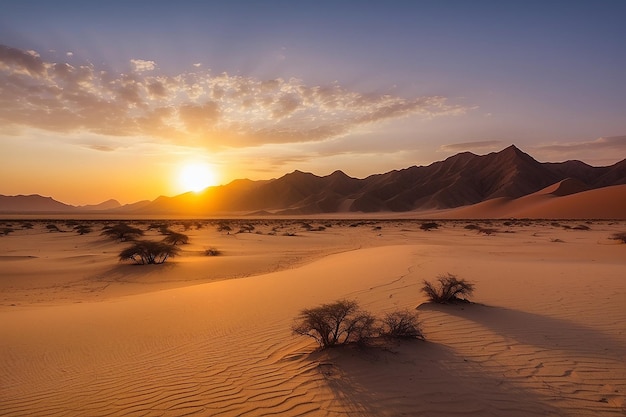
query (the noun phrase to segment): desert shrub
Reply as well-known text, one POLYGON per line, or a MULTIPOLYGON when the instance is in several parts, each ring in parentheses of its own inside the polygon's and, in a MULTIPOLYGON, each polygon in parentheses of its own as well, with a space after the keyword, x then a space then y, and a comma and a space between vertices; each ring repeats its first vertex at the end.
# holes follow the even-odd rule
POLYGON ((498 230, 493 228, 484 228, 480 227, 478 230, 479 235, 480 234, 491 235, 498 232, 498 230))
POLYGON ((313 308, 301 310, 292 329, 295 334, 312 337, 323 349, 349 343, 362 343, 373 336, 376 331, 376 319, 369 313, 360 309, 356 301, 341 300, 326 304, 313 308))
POLYGON ((620 240, 622 243, 626 243, 626 232, 618 232, 620 233, 615 233, 612 235, 611 235, 610 239, 616 240, 620 240))
POLYGON ((174 232, 170 232, 163 240, 163 242, 173 245, 184 244, 188 244, 189 240, 188 236, 182 233, 174 232))
POLYGON ((144 232, 140 229, 130 226, 124 223, 120 223, 113 226, 105 226, 101 234, 102 235, 121 241, 126 241, 133 240, 140 236, 143 236, 144 232))
POLYGON ((424 339, 418 320, 417 313, 406 310, 401 311, 396 311, 386 314, 382 320, 381 336, 393 338, 408 338, 424 339))
POLYGON ((214 248, 210 248, 206 250, 205 251, 205 256, 218 256, 222 254, 218 249, 214 248))
POLYGON ((33 224, 29 222, 24 222, 26 223, 22 223, 21 227, 23 228, 21 229, 33 229, 34 225, 33 224))
POLYGON ((224 231, 228 232, 232 231, 232 229, 230 225, 228 223, 224 222, 220 222, 218 225, 217 230, 218 232, 222 232, 224 231))
POLYGON ((131 260, 137 264, 162 264, 170 257, 174 257, 179 253, 179 249, 174 245, 169 244, 162 242, 158 242, 145 240, 135 242, 129 247, 121 251, 119 255, 120 261, 127 260, 131 260))
POLYGON ((420 229, 423 230, 428 231, 439 228, 439 224, 438 224, 435 222, 426 222, 421 224, 420 229))
POLYGON ((448 273, 448 274, 437 276, 438 286, 425 280, 422 290, 432 302, 441 303, 451 303, 461 301, 466 301, 466 297, 469 297, 473 292, 474 288, 474 284, 468 282, 463 279, 459 279, 454 275, 448 273))
POLYGON ((586 231, 591 229, 589 228, 591 227, 581 224, 574 227, 572 228, 575 230, 581 230, 586 231))
POLYGON ((92 228, 88 226, 84 225, 78 225, 74 227, 74 230, 80 235, 82 235, 87 234, 92 232, 92 228))
POLYGON ((5 227, 1 229, 0 230, 0 235, 2 235, 6 236, 15 231, 12 227, 5 227))
POLYGON ((47 228, 49 232, 61 232, 57 225, 53 224, 47 224, 46 227, 47 228))
POLYGON ((464 228, 468 230, 478 230, 479 228, 479 226, 474 224, 469 224, 464 227, 464 228))

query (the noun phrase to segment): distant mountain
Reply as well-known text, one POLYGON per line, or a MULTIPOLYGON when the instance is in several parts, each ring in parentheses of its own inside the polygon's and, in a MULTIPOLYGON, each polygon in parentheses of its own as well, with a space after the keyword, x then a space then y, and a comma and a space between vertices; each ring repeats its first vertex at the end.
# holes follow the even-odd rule
POLYGON ((42 213, 65 212, 75 211, 76 207, 59 202, 50 197, 46 197, 38 195, 26 195, 8 196, 0 195, 0 212, 7 213, 42 213))
POLYGON ((75 207, 78 208, 76 209, 83 210, 97 211, 110 210, 115 209, 121 207, 121 205, 117 200, 111 199, 106 201, 99 204, 93 205, 87 205, 75 207))
MULTIPOLYGON (((426 166, 416 166, 374 175, 361 179, 353 178, 340 171, 322 177, 297 170, 276 179, 264 181, 238 180, 222 186, 210 187, 199 193, 190 192, 172 197, 162 196, 151 202, 144 202, 123 206, 113 200, 91 207, 53 206, 48 202, 49 211, 67 210, 124 213, 136 215, 218 215, 264 213, 282 215, 304 215, 309 214, 361 212, 365 213, 449 209, 472 205, 493 199, 515 199, 535 193, 554 185, 556 195, 567 195, 597 188, 626 184, 626 159, 608 167, 594 167, 579 161, 568 161, 560 163, 540 163, 513 145, 501 151, 483 155, 464 152, 426 166)), ((15 211, 25 212, 42 211, 43 202, 31 201, 32 206, 26 203, 8 202, 17 197, 0 198, 0 212, 15 211)))

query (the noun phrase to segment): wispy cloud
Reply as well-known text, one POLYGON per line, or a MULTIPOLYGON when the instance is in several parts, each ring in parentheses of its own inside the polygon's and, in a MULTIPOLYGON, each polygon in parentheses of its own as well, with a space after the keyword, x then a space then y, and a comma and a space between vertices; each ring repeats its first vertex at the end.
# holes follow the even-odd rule
POLYGON ((611 165, 620 160, 624 159, 626 152, 626 136, 613 136, 609 137, 602 137, 594 140, 581 142, 553 143, 544 144, 537 146, 532 149, 533 154, 540 160, 545 161, 562 161, 570 159, 574 159, 583 160, 588 163, 596 165, 611 165))
POLYGON ((157 64, 153 61, 144 60, 138 59, 131 59, 130 61, 134 71, 137 72, 151 71, 155 69, 157 64))
POLYGON ((263 80, 224 73, 214 74, 195 65, 194 71, 173 75, 159 74, 157 62, 138 59, 131 60, 132 73, 115 73, 87 64, 75 66, 68 63, 47 61, 34 51, 27 51, 0 45, 0 133, 20 126, 59 132, 86 132, 103 135, 134 137, 151 137, 157 140, 188 145, 214 147, 245 147, 266 144, 316 142, 339 137, 355 131, 364 126, 405 117, 428 118, 465 113, 468 108, 448 103, 446 97, 434 96, 407 98, 391 95, 365 94, 347 89, 337 84, 326 86, 311 86, 298 79, 279 79, 263 80))
POLYGON ((496 149, 502 146, 504 142, 499 140, 492 140, 490 141, 483 141, 469 142, 457 143, 442 145, 440 148, 441 151, 450 152, 473 151, 476 150, 482 150, 480 151, 496 149))
POLYGON ((602 137, 592 141, 582 142, 576 142, 544 145, 537 147, 538 150, 545 151, 570 152, 589 151, 604 150, 609 149, 617 151, 622 151, 626 156, 626 136, 614 136, 612 137, 602 137))

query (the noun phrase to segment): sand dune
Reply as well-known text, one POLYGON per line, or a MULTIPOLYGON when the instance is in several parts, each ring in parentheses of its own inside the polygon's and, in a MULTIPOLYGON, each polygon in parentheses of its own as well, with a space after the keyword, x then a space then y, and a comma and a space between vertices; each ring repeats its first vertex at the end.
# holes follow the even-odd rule
POLYGON ((194 231, 191 246, 181 258, 161 270, 119 266, 111 256, 122 245, 95 237, 42 233, 37 230, 0 238, 0 249, 10 257, 0 259, 1 268, 22 274, 2 286, 3 300, 0 310, 0 415, 93 415, 225 415, 353 416, 440 415, 510 416, 549 415, 622 415, 626 410, 626 360, 624 254, 626 247, 607 237, 626 228, 626 223, 593 222, 589 231, 573 230, 542 223, 498 227, 511 231, 486 237, 462 228, 465 223, 449 222, 436 231, 422 232, 417 221, 366 222, 357 227, 338 222, 324 232, 300 232, 294 237, 249 234, 235 237, 208 230, 194 231), (339 298, 351 298, 378 315, 399 308, 418 308, 427 342, 399 342, 381 347, 335 349, 318 353, 312 341, 291 335, 292 320, 300 309, 339 298), (419 290, 424 280, 446 272, 455 273, 476 283, 475 305, 445 306, 428 305, 419 290), (229 265, 209 262, 219 259, 192 255, 206 240, 227 250, 223 258, 239 258, 257 274, 239 279, 217 280, 221 270, 230 278, 229 265), (276 264, 257 260, 282 249, 301 258, 270 273, 276 264), (111 267, 129 269, 105 290, 98 290, 99 281, 88 278, 108 274, 111 267), (44 301, 28 300, 27 292, 49 291, 44 301), (40 279, 34 278, 44 266, 58 271, 40 279), (214 267, 214 275, 202 277, 202 271, 214 267), (319 253, 325 244, 334 250, 319 253))
POLYGON ((463 218, 467 219, 476 218, 518 218, 553 219, 623 219, 626 215, 626 185, 620 185, 584 191, 580 191, 579 185, 561 182, 535 193, 515 199, 505 198, 497 198, 473 205, 451 210, 436 212, 431 212, 433 218, 463 218))

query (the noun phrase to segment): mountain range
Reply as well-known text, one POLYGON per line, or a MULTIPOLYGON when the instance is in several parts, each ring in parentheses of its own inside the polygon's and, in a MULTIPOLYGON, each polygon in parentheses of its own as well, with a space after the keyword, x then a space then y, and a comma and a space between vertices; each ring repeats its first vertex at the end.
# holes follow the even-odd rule
POLYGON ((90 206, 71 206, 40 195, 0 196, 0 213, 82 213, 148 215, 186 215, 209 216, 233 214, 264 215, 306 215, 332 213, 362 213, 448 210, 498 199, 519 199, 552 186, 551 196, 563 196, 607 187, 623 185, 619 189, 620 197, 626 189, 626 159, 608 167, 594 167, 579 161, 569 161, 558 163, 541 163, 512 145, 502 151, 483 155, 464 152, 426 166, 414 166, 360 179, 350 177, 340 170, 323 177, 297 170, 276 179, 259 181, 236 180, 226 185, 210 187, 198 193, 190 192, 171 197, 162 196, 152 201, 145 201, 123 206, 113 200, 90 206))

